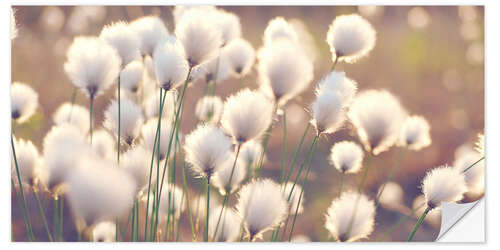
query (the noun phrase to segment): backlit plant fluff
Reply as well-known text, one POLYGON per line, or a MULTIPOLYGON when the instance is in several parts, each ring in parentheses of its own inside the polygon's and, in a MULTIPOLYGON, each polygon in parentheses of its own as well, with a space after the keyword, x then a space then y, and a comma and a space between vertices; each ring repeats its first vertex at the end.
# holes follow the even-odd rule
MULTIPOLYGON (((120 123, 121 127, 121 131, 120 135, 128 145, 131 145, 134 141, 139 135, 143 121, 142 111, 138 105, 133 102, 126 99, 121 101, 121 112, 127 115, 122 115, 120 123)), ((117 135, 118 133, 118 105, 117 101, 113 100, 104 113, 105 117, 104 126, 113 133, 117 135)))
POLYGON ((359 15, 355 14, 343 15, 336 17, 332 24, 329 27, 326 40, 330 47, 332 54, 332 61, 344 61, 348 63, 354 63, 360 58, 367 55, 372 50, 375 45, 376 37, 376 33, 371 24, 359 15))
POLYGON ((375 209, 375 205, 373 201, 369 200, 367 196, 363 194, 359 194, 355 192, 344 192, 340 198, 333 200, 330 207, 329 207, 325 216, 325 226, 335 240, 342 242, 351 242, 366 238, 372 233, 374 225, 375 209))
POLYGON ((364 153, 361 147, 357 144, 353 142, 349 141, 343 141, 336 143, 332 146, 330 155, 329 159, 331 164, 341 173, 357 173, 362 167, 363 160, 364 156, 364 153))
POLYGON ((229 97, 228 97, 224 105, 224 109, 221 120, 221 124, 225 131, 229 133, 237 143, 242 144, 246 142, 262 135, 272 122, 273 108, 272 102, 259 92, 245 89, 229 97))
POLYGON ((221 164, 227 159, 231 145, 230 138, 225 135, 220 129, 211 125, 199 125, 195 130, 186 136, 184 147, 186 160, 190 165, 192 170, 195 174, 209 178, 220 168, 224 165, 221 164))
POLYGON ((224 105, 220 97, 216 96, 206 96, 201 99, 200 99, 196 105, 195 112, 196 116, 200 121, 212 123, 217 124, 219 121, 221 117, 224 105))
POLYGON ((458 201, 462 199, 464 194, 467 190, 465 176, 457 170, 453 168, 446 166, 440 166, 429 171, 425 177, 422 182, 422 191, 425 195, 426 203, 431 209, 437 207, 441 206, 441 202, 454 202, 458 201))
POLYGON ((155 16, 145 16, 135 20, 129 24, 129 28, 135 32, 140 40, 139 42, 140 48, 139 46, 140 51, 143 56, 148 55, 152 55, 154 50, 157 45, 164 37, 168 35, 168 32, 163 22, 159 17, 155 16))
POLYGON ((143 76, 143 63, 139 60, 134 60, 126 65, 122 71, 121 70, 120 76, 121 86, 125 89, 132 93, 137 93, 141 84, 143 76))
POLYGON ((53 117, 54 123, 58 125, 65 123, 68 123, 78 128, 83 134, 87 134, 89 130, 89 110, 84 107, 79 105, 68 103, 63 103, 56 111, 53 117))
POLYGON ((103 40, 93 37, 76 37, 68 50, 66 55, 67 59, 64 68, 72 83, 77 87, 91 99, 93 99, 110 87, 118 76, 120 71, 120 66, 122 62, 118 53, 113 47, 103 40))
POLYGON ((389 92, 382 90, 367 90, 360 93, 355 97, 348 113, 348 117, 356 129, 358 136, 363 144, 366 151, 370 152, 376 155, 387 150, 394 145, 399 137, 400 129, 407 114, 397 99, 389 92))
POLYGON ((402 126, 399 141, 400 146, 405 146, 412 150, 418 151, 419 150, 430 145, 431 144, 431 140, 429 132, 430 127, 426 119, 420 116, 408 116, 402 126))
POLYGON ((236 207, 239 215, 243 220, 247 238, 251 241, 261 237, 264 232, 279 224, 285 217, 288 209, 288 204, 283 196, 282 191, 279 185, 273 181, 268 179, 262 179, 260 180, 254 181, 242 187, 239 193, 239 198, 236 207))
POLYGON ((12 119, 19 123, 22 123, 28 120, 35 112, 38 105, 38 94, 29 86, 23 83, 16 82, 11 85, 11 115, 12 119))
POLYGON ((168 36, 161 41, 154 51, 153 58, 155 69, 156 78, 160 87, 168 91, 169 90, 175 88, 184 82, 187 76, 189 69, 188 62, 182 45, 174 36, 168 36))
POLYGON ((139 57, 139 50, 140 42, 139 38, 135 32, 131 29, 127 23, 120 21, 104 27, 98 37, 104 40, 114 48, 115 48, 121 58, 122 65, 126 65, 135 59, 139 57))
POLYGON ((255 51, 251 44, 247 41, 241 38, 234 38, 229 44, 225 46, 224 51, 230 66, 235 75, 239 77, 246 75, 250 72, 255 61, 255 51))

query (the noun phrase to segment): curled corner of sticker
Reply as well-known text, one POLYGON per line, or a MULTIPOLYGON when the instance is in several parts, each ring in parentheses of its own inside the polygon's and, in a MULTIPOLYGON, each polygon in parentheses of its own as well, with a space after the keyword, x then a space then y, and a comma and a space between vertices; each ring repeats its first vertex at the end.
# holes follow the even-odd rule
POLYGON ((442 205, 441 226, 439 234, 435 241, 442 242, 485 242, 484 217, 485 216, 484 209, 484 197, 474 202, 460 204, 443 202, 442 205))

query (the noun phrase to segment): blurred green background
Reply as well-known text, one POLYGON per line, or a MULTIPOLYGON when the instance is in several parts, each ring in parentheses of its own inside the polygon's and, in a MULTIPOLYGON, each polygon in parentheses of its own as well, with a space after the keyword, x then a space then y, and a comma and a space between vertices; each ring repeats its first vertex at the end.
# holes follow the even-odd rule
MULTIPOLYGON (((287 105, 288 130, 287 161, 291 161, 296 146, 309 118, 306 111, 313 99, 313 87, 328 71, 331 66, 331 56, 325 39, 328 27, 336 16, 342 14, 359 13, 370 21, 377 32, 377 41, 374 50, 366 57, 353 64, 339 64, 336 69, 345 71, 347 76, 357 81, 360 90, 373 89, 387 89, 396 95, 410 114, 419 114, 427 118, 431 126, 432 145, 420 151, 407 153, 394 179, 403 187, 405 194, 405 205, 410 207, 414 198, 420 194, 420 182, 428 169, 446 163, 453 164, 455 150, 465 143, 473 144, 478 133, 484 131, 484 7, 428 6, 423 7, 405 6, 313 6, 264 6, 224 6, 220 7, 240 16, 243 37, 251 42, 257 50, 262 44, 262 36, 268 21, 277 16, 282 16, 292 22, 301 22, 310 34, 311 55, 315 57, 315 78, 310 88, 287 105)), ((28 122, 16 128, 16 137, 31 139, 40 150, 43 138, 53 124, 51 116, 60 104, 70 100, 73 87, 63 69, 66 50, 76 35, 99 35, 103 25, 120 20, 130 21, 144 15, 155 14, 162 18, 171 33, 174 29, 172 6, 153 7, 125 6, 104 7, 100 6, 73 7, 69 6, 15 6, 19 34, 12 44, 12 80, 28 83, 38 92, 40 105, 35 116, 28 122)), ((340 140, 359 141, 348 123, 339 132, 321 139, 313 163, 310 182, 305 193, 305 211, 297 219, 295 235, 304 234, 314 241, 326 241, 329 235, 324 227, 324 214, 338 190, 338 172, 326 162, 331 145, 340 140)), ((365 191, 373 198, 394 163, 398 148, 394 148, 374 158, 365 191)), ((267 177, 279 178, 282 138, 282 124, 278 123, 272 133, 263 174, 267 177)), ((400 213, 379 208, 377 212, 375 230, 369 240, 374 240, 381 235, 401 217, 400 213)), ((16 201, 12 197, 12 226, 15 240, 25 240, 24 227, 21 212, 16 201)), ((191 115, 203 89, 203 82, 192 86, 187 93, 185 109, 191 115)), ((114 91, 108 90, 104 96, 96 99, 95 108, 95 123, 99 128, 103 119, 103 110, 109 103, 114 91)), ((44 241, 45 234, 33 198, 28 194, 36 238, 44 241)), ((440 228, 425 223, 414 239, 418 241, 430 241, 435 239, 440 228)), ((416 219, 409 219, 386 240, 405 241, 416 219)), ((231 78, 217 87, 217 94, 224 98, 239 88, 239 80, 231 78)), ((66 203, 64 240, 74 240, 76 236, 73 228, 69 207, 66 203)), ((181 130, 185 135, 194 128, 196 120, 194 116, 184 115, 181 130)), ((189 223, 184 213, 181 220, 183 233, 180 240, 190 240, 189 223)), ((251 88, 257 87, 255 66, 252 73, 244 79, 251 88)), ((346 181, 347 188, 355 188, 359 176, 349 176, 346 181)), ((191 198, 197 191, 198 181, 190 177, 191 198)), ((88 106, 88 99, 78 92, 77 103, 88 106)), ((48 199, 44 200, 49 221, 51 221, 51 205, 48 199)), ((314 137, 310 132, 303 145, 309 145, 314 137)), ((300 158, 306 153, 304 149, 300 158)))

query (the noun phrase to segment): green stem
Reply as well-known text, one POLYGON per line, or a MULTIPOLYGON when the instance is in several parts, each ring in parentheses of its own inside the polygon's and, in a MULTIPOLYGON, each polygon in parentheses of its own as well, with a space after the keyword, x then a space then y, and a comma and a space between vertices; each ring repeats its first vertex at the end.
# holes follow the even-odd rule
POLYGON ((282 184, 285 176, 284 175, 285 166, 286 154, 286 149, 287 135, 286 116, 286 111, 284 108, 283 113, 283 137, 282 150, 282 154, 281 165, 280 184, 282 184))
POLYGON ((484 156, 482 157, 471 165, 462 171, 462 173, 464 173, 474 166, 482 160, 486 158, 484 156))
POLYGON ((413 238, 416 232, 420 226, 423 222, 426 216, 431 210, 432 208, 428 206, 422 214, 416 224, 409 236, 407 240, 408 242, 412 241, 413 238))
POLYGON ((58 213, 58 200, 57 196, 55 197, 54 198, 53 216, 53 230, 54 238, 57 242, 58 236, 58 226, 59 222, 58 213))
POLYGON ((25 224, 29 240, 31 241, 34 240, 34 236, 32 230, 30 219, 30 216, 25 197, 21 179, 20 174, 19 167, 16 154, 15 147, 13 139, 13 135, 11 133, 11 141, 12 151, 14 159, 17 178, 19 184, 20 194, 23 202, 22 205, 23 210, 26 220, 25 219, 25 224))
POLYGON ((363 175, 358 188, 358 193, 362 193, 364 185, 366 181, 367 175, 369 171, 371 160, 371 155, 368 155, 366 158, 366 167, 365 167, 363 175))
POLYGON ((195 232, 194 227, 192 216, 189 201, 189 197, 187 185, 185 169, 185 165, 181 168, 182 172, 183 184, 184 193, 186 196, 187 213, 188 213, 189 220, 192 236, 192 240, 195 241, 196 241, 196 236, 195 232))
POLYGON ((331 69, 332 73, 333 72, 338 62, 339 56, 336 56, 332 66, 331 69))
POLYGON ((319 135, 316 135, 314 139, 313 139, 310 156, 308 161, 308 165, 304 178, 302 186, 302 189, 300 193, 293 219, 291 229, 290 228, 289 242, 291 242, 292 237, 297 216, 300 205, 307 182, 309 172, 310 172, 312 160, 314 156, 315 150, 319 137, 319 135))
POLYGON ((92 146, 93 134, 93 111, 94 97, 92 96, 90 96, 89 111, 89 129, 90 139, 90 143, 92 146))
POLYGON ((399 155, 397 158, 396 162, 392 168, 389 175, 386 180, 382 186, 380 191, 377 195, 375 201, 375 208, 377 208, 380 202, 380 198, 384 190, 386 185, 391 181, 397 169, 404 157, 406 152, 406 148, 402 148, 400 151, 399 155))
POLYGON ((132 223, 131 228, 130 241, 133 242, 135 241, 135 230, 136 208, 136 204, 135 202, 132 208, 131 215, 132 213, 132 223))
POLYGON ((299 153, 301 150, 303 143, 304 140, 311 125, 310 123, 307 123, 307 125, 301 138, 296 150, 294 154, 294 156, 290 165, 286 179, 284 183, 286 183, 288 182, 290 178, 297 160, 299 153))
POLYGON ((210 206, 210 176, 207 176, 207 189, 206 198, 207 196, 206 205, 206 215, 205 232, 205 236, 204 241, 207 242, 208 242, 208 228, 209 218, 210 210, 209 212, 210 206))
POLYGON ((341 172, 340 177, 339 191, 339 195, 338 196, 340 197, 342 193, 343 186, 345 174, 345 172, 341 172))
MULTIPOLYGON (((254 178, 258 178, 260 176, 264 158, 265 154, 266 153, 270 137, 272 128, 273 127, 273 123, 271 121, 271 123, 265 132, 263 136, 262 145, 262 150, 261 154, 259 158, 258 165, 257 165, 254 178)), ((274 103, 274 105, 272 114, 273 118, 276 113, 277 113, 278 105, 277 103, 274 103)))
POLYGON ((122 230, 121 234, 121 238, 124 239, 125 237, 126 232, 128 231, 128 227, 130 223, 133 212, 133 208, 132 208, 127 218, 127 220, 125 226, 122 230))
POLYGON ((217 239, 216 238, 219 226, 222 216, 225 206, 227 202, 229 193, 226 193, 224 196, 221 210, 219 214, 219 216, 217 222, 216 227, 213 234, 213 240, 217 239))
POLYGON ((404 222, 413 216, 415 212, 425 205, 425 202, 423 203, 417 207, 411 210, 409 214, 402 217, 390 228, 389 229, 383 236, 377 239, 377 241, 382 241, 384 240, 395 230, 404 222))
POLYGON ((59 221, 59 241, 63 241, 62 235, 63 231, 63 221, 64 217, 63 215, 64 207, 64 203, 63 196, 60 196, 59 203, 60 201, 59 212, 59 216, 60 220, 59 221))

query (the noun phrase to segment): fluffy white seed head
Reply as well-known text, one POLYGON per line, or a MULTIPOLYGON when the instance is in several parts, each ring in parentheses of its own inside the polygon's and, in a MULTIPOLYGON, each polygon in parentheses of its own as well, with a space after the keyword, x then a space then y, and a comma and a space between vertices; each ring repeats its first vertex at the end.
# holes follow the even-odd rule
POLYGON ((332 71, 319 82, 317 87, 315 91, 316 95, 320 95, 326 92, 332 92, 337 94, 340 101, 345 107, 349 106, 352 102, 353 99, 356 94, 358 88, 357 86, 358 84, 353 80, 347 77, 346 76, 345 72, 337 71, 332 71))
POLYGON ((244 89, 233 95, 228 97, 224 105, 224 109, 221 120, 222 127, 232 136, 234 140, 240 144, 258 137, 263 134, 272 122, 273 112, 273 103, 261 93, 257 91, 253 91, 249 89, 244 89))
POLYGON ((140 190, 148 185, 151 155, 152 154, 140 146, 137 146, 124 153, 121 161, 120 162, 120 167, 131 175, 134 179, 137 185, 137 188, 140 190))
MULTIPOLYGON (((427 214, 424 221, 428 223, 432 226, 439 229, 441 226, 441 207, 437 207, 433 209, 427 214)), ((425 200, 425 196, 423 195, 418 195, 414 200, 412 204, 412 207, 415 212, 414 213, 415 218, 417 218, 424 212, 427 207, 425 200)))
POLYGON ((303 212, 304 194, 302 194, 302 198, 300 198, 300 195, 302 191, 302 187, 301 186, 297 184, 294 187, 294 183, 292 182, 288 182, 285 186, 284 193, 283 191, 284 198, 288 201, 289 211, 288 214, 293 215, 297 212, 297 214, 301 214, 303 212), (291 191, 292 193, 289 202, 288 198, 290 194, 291 191), (293 191, 292 192, 292 188, 293 186, 293 191), (300 199, 300 204, 299 201, 299 197, 300 199), (298 210, 297 211, 297 206, 298 206, 298 210))
POLYGON ((376 40, 376 33, 371 24, 362 17, 356 14, 352 14, 350 15, 343 15, 336 17, 332 24, 329 27, 326 40, 330 47, 332 54, 332 60, 335 60, 337 56, 339 61, 344 61, 348 63, 354 63, 360 58, 365 56, 374 48, 376 40))
POLYGON ((212 125, 206 124, 198 126, 193 132, 186 136, 184 147, 186 160, 190 165, 193 172, 198 175, 209 178, 218 171, 228 157, 232 145, 230 138, 225 135, 222 130, 212 125))
POLYGON ((126 65, 124 69, 121 71, 120 76, 120 80, 121 88, 125 89, 132 93, 137 93, 142 82, 144 69, 143 64, 141 60, 134 60, 126 65))
POLYGON ((174 22, 177 24, 184 16, 184 14, 189 13, 189 11, 196 9, 196 10, 204 12, 206 14, 210 14, 214 12, 218 11, 216 7, 211 5, 176 5, 173 10, 172 13, 174 18, 174 22))
POLYGON ((89 131, 89 113, 88 109, 82 106, 76 104, 72 104, 68 102, 61 104, 56 111, 53 116, 53 120, 56 125, 60 125, 66 123, 68 123, 78 128, 83 134, 87 134, 89 131))
POLYGON ((286 215, 288 208, 287 202, 283 196, 281 187, 273 181, 269 179, 260 179, 243 186, 239 193, 239 198, 236 206, 239 216, 243 219, 244 225, 247 235, 251 240, 261 237, 264 232, 281 223, 286 215))
POLYGON ((166 219, 167 214, 169 207, 171 210, 171 212, 175 219, 179 219, 180 215, 184 211, 186 207, 184 198, 184 194, 182 189, 176 186, 170 186, 164 182, 165 188, 162 192, 160 204, 160 213, 164 214, 166 219), (170 198, 171 204, 169 204, 169 192, 170 194, 170 198))
MULTIPOLYGON (((19 169, 21 181, 24 184, 30 185, 34 184, 35 180, 37 179, 38 169, 40 166, 40 161, 41 161, 38 150, 31 141, 27 140, 19 139, 14 138, 14 142, 17 162, 19 169)), ((16 176, 15 167, 15 163, 13 159, 12 161, 13 176, 16 176)))
POLYGON ((484 157, 485 155, 485 149, 484 151, 485 145, 484 138, 484 134, 480 133, 479 135, 478 133, 478 139, 476 143, 476 147, 475 149, 480 153, 481 157, 484 157))
POLYGON ((109 221, 104 221, 97 224, 96 224, 92 231, 92 240, 95 242, 114 242, 116 238, 116 226, 115 222, 109 221))
POLYGON ((222 51, 219 56, 217 56, 209 60, 193 69, 191 76, 192 80, 204 79, 204 82, 208 84, 212 81, 217 84, 219 84, 223 82, 231 76, 231 67, 228 60, 226 53, 224 53, 225 49, 221 49, 222 51))
POLYGON ((214 177, 213 181, 213 185, 218 188, 220 193, 224 195, 228 193, 232 193, 239 188, 246 176, 246 171, 247 169, 243 161, 239 156, 234 167, 234 171, 232 174, 235 157, 235 155, 233 152, 222 164, 222 166, 218 170, 214 177))
MULTIPOLYGON (((143 103, 144 111, 146 119, 157 118, 159 114, 160 107, 160 95, 155 92, 145 99, 143 103)), ((173 121, 174 117, 175 108, 176 100, 176 92, 172 91, 168 91, 165 96, 165 100, 163 109, 162 114, 162 119, 165 119, 167 121, 173 121)))
POLYGON ((129 24, 130 29, 134 31, 140 40, 140 51, 142 55, 152 55, 154 50, 159 42, 166 36, 168 35, 168 31, 165 26, 164 22, 157 16, 146 16, 135 20, 129 24))
POLYGON ((385 188, 382 184, 378 191, 377 195, 379 198, 379 203, 384 207, 388 209, 395 209, 402 205, 404 201, 404 192, 402 188, 398 183, 394 182, 388 182, 385 184, 385 188), (383 191, 382 191, 382 187, 383 187, 383 191), (382 192, 381 194, 380 195, 381 190, 382 192))
POLYGON ((238 16, 234 14, 221 9, 217 9, 216 11, 210 12, 214 21, 215 27, 216 29, 220 30, 221 36, 221 45, 224 46, 231 42, 232 40, 241 36, 241 27, 240 20, 238 16))
POLYGON ((140 39, 138 35, 134 32, 126 22, 120 21, 104 26, 100 34, 99 38, 103 39, 115 49, 118 53, 120 57, 123 66, 128 64, 132 61, 140 56, 139 50, 140 44, 140 39))
POLYGON ((247 166, 250 165, 252 168, 257 165, 260 157, 262 153, 263 149, 262 145, 259 141, 255 140, 251 140, 242 145, 239 158, 240 156, 247 166))
POLYGON ((280 39, 264 46, 259 50, 257 55, 258 63, 259 80, 264 91, 272 97, 277 102, 281 105, 285 104, 289 100, 296 96, 306 89, 310 83, 313 77, 313 66, 312 62, 298 45, 286 39, 280 39))
POLYGON ((293 26, 288 23, 283 17, 276 17, 269 22, 264 32, 264 44, 269 44, 275 41, 282 39, 286 39, 292 42, 298 42, 298 36, 293 26))
POLYGON ((454 160, 453 166, 456 170, 461 172, 468 168, 470 168, 464 172, 467 189, 467 194, 478 195, 484 193, 485 183, 485 167, 484 160, 477 162, 481 157, 480 153, 472 150, 469 150, 461 154, 454 160), (475 162, 476 164, 472 166, 475 162))
POLYGON ((425 196, 426 202, 429 207, 433 208, 441 206, 441 202, 454 202, 458 201, 462 199, 465 192, 467 192, 467 187, 464 175, 458 170, 454 168, 446 166, 440 166, 429 171, 426 175, 422 182, 422 190, 425 196))
POLYGON ((28 120, 35 112, 38 106, 38 93, 31 88, 31 87, 26 84, 18 82, 14 82, 11 86, 11 118, 17 122, 22 123, 28 120))
MULTIPOLYGON (((125 100, 121 100, 120 109, 120 137, 130 146, 139 135, 140 131, 144 121, 141 108, 131 100, 123 99, 125 100)), ((104 125, 106 128, 117 136, 118 134, 118 122, 119 118, 118 109, 118 102, 115 100, 113 100, 106 110, 104 114, 105 118, 104 125)))
POLYGON ((234 38, 229 44, 225 46, 223 52, 227 57, 231 71, 237 76, 240 77, 247 75, 250 72, 255 61, 255 51, 251 44, 247 41, 241 38, 234 38))
MULTIPOLYGON (((156 133, 158 125, 158 119, 152 118, 147 121, 142 127, 141 131, 144 142, 145 147, 148 151, 152 152, 157 150, 158 144, 154 145, 155 141, 156 133)), ((159 157, 161 161, 166 157, 170 141, 170 136, 172 133, 172 128, 171 123, 166 120, 162 119, 160 127, 160 133, 159 142, 160 152, 159 157)), ((171 151, 170 155, 173 156, 174 152, 173 145, 174 147, 174 142, 172 142, 171 147, 171 151)))
POLYGON ((159 86, 167 91, 175 88, 182 84, 186 79, 189 69, 189 67, 184 48, 180 41, 172 36, 166 36, 158 45, 154 51, 153 56, 153 60, 156 77, 159 86))
POLYGON ((425 147, 429 146, 432 142, 430 136, 430 128, 429 124, 425 118, 421 116, 408 116, 402 125, 400 134, 399 139, 399 145, 408 147, 408 149, 417 151, 425 147))
POLYGON ((64 68, 72 83, 90 98, 95 98, 112 85, 119 74, 122 61, 118 53, 113 47, 103 40, 95 37, 76 37, 66 53, 67 60, 64 65, 64 68))
POLYGON ((329 158, 330 162, 339 172, 344 173, 351 173, 353 174, 358 172, 362 167, 363 160, 364 156, 364 152, 360 146, 354 142, 350 141, 343 141, 336 143, 332 146, 331 151, 329 158))
POLYGON ((112 162, 93 157, 86 157, 75 164, 78 165, 70 172, 68 172, 68 183, 69 187, 68 196, 69 202, 74 214, 85 221, 88 225, 92 225, 97 222, 108 220, 112 220, 127 213, 131 207, 134 201, 136 186, 135 182, 131 176, 123 170, 115 166, 112 162))
POLYGON ((327 211, 325 218, 326 219, 325 226, 326 228, 335 239, 341 242, 351 242, 366 238, 372 233, 374 225, 375 209, 374 202, 368 199, 366 195, 351 191, 349 192, 344 192, 340 198, 333 200, 327 211))
MULTIPOLYGON (((96 155, 100 157, 105 159, 114 160, 116 157, 116 141, 115 139, 110 133, 103 129, 98 129, 100 130, 93 131, 92 140, 92 149, 96 155)), ((90 135, 88 138, 88 142, 90 143, 90 135)))
POLYGON ((90 149, 89 145, 85 141, 84 135, 75 127, 68 124, 61 124, 63 125, 54 126, 47 134, 44 139, 43 145, 44 163, 48 173, 48 185, 51 189, 66 181, 66 173, 73 171, 75 167, 75 159, 79 159, 82 155, 86 155, 90 149))
POLYGON ((384 90, 367 90, 358 94, 351 105, 348 114, 349 119, 356 129, 358 136, 363 144, 366 151, 371 152, 376 155, 389 149, 398 139, 401 127, 407 115, 397 98, 390 93, 384 90))
POLYGON ((312 118, 311 122, 316 129, 317 135, 323 134, 327 134, 336 132, 343 124, 346 119, 345 109, 341 100, 337 94, 333 92, 324 92, 317 96, 311 107, 312 113, 312 118))
POLYGON ((222 35, 219 29, 215 28, 214 20, 210 19, 210 15, 206 16, 202 10, 196 9, 189 9, 184 13, 182 18, 176 23, 175 34, 177 38, 181 41, 184 46, 186 56, 190 66, 193 67, 203 63, 211 59, 217 55, 222 44, 222 35))
POLYGON ((201 121, 216 124, 220 121, 224 105, 220 97, 216 96, 205 96, 197 102, 195 112, 196 117, 201 121))
POLYGON ((213 208, 212 207, 210 214, 216 216, 210 216, 209 223, 209 236, 213 238, 213 241, 222 242, 229 242, 236 241, 239 235, 240 231, 240 227, 241 219, 233 209, 226 207, 224 209, 219 223, 219 216, 222 209, 222 206, 219 205, 213 208), (213 237, 216 229, 217 229, 217 232, 214 237, 213 237), (218 222, 219 224, 217 228, 218 222))

